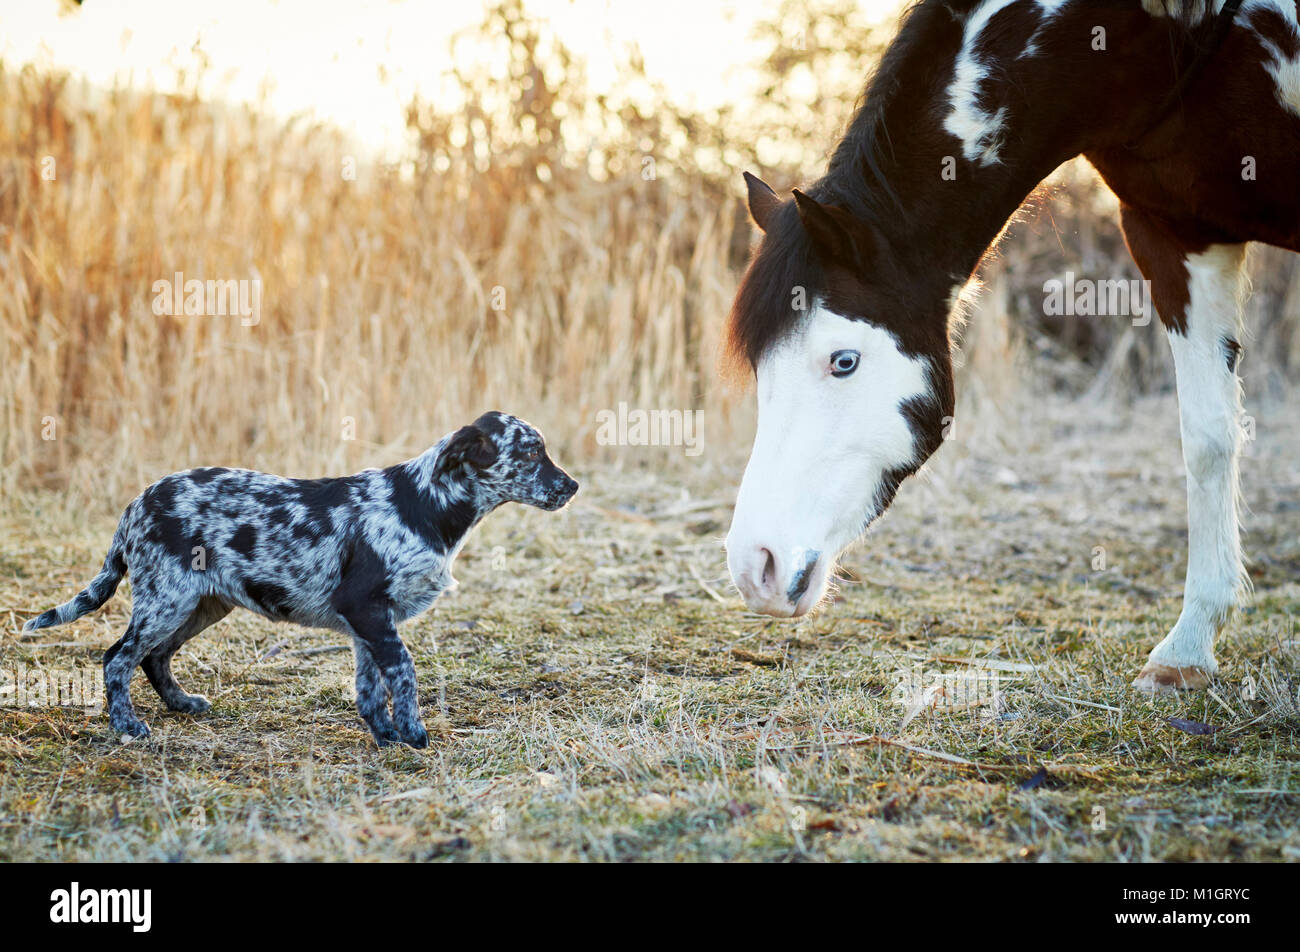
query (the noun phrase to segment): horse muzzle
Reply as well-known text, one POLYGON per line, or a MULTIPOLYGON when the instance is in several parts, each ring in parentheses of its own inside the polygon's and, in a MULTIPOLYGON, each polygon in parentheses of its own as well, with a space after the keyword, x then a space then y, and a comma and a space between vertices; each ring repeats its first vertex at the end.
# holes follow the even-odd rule
POLYGON ((752 542, 742 542, 729 537, 727 542, 728 566, 733 580, 750 610, 776 617, 801 617, 819 603, 825 592, 830 560, 824 559, 820 551, 797 547, 782 547, 752 542))

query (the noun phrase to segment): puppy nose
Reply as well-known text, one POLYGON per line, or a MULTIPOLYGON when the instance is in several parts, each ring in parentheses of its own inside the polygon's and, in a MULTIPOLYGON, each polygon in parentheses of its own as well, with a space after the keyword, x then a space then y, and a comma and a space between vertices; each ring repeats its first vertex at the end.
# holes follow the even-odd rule
POLYGON ((566 476, 564 491, 566 496, 571 497, 577 492, 580 487, 579 483, 571 477, 566 476))

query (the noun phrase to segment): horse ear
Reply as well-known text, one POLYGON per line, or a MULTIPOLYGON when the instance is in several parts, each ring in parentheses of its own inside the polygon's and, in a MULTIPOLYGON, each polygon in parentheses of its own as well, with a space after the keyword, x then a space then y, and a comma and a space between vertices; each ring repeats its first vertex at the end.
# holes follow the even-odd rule
POLYGON ((802 224, 812 240, 815 247, 825 256, 842 264, 853 265, 860 264, 858 241, 850 227, 851 217, 841 209, 819 203, 796 188, 793 193, 802 224))
POLYGON ((746 170, 743 174, 747 187, 749 210, 754 221, 762 231, 767 232, 767 224, 771 215, 781 204, 779 196, 764 182, 746 170))

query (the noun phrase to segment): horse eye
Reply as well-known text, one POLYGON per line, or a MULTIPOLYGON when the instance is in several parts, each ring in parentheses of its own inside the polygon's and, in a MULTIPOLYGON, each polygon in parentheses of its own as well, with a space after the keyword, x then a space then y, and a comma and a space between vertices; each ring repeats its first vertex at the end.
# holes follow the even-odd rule
POLYGON ((859 352, 852 350, 840 350, 832 353, 830 360, 831 374, 838 378, 846 377, 852 374, 858 367, 860 356, 859 352))

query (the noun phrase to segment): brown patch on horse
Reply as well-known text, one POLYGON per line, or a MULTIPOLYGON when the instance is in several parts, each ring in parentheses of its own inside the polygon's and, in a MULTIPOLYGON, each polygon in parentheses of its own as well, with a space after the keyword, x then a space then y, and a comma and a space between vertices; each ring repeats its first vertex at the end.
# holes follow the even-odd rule
POLYGON ((1187 331, 1186 314, 1190 301, 1186 253, 1167 225, 1156 218, 1126 205, 1121 207, 1121 221, 1124 237, 1131 255, 1144 276, 1151 283, 1152 297, 1160 318, 1168 330, 1182 334, 1187 331))
MULTIPOLYGON (((1300 55, 1300 35, 1277 7, 1249 7, 1183 92, 1178 104, 1159 122, 1121 144, 1101 142, 1085 154, 1122 203, 1157 221, 1176 237, 1186 253, 1216 243, 1265 242, 1300 253, 1300 179, 1294 174, 1298 119, 1279 98, 1277 84, 1266 66, 1276 60, 1275 51, 1286 56, 1300 55)), ((1146 77, 1134 87, 1161 88, 1155 77, 1146 77)))

